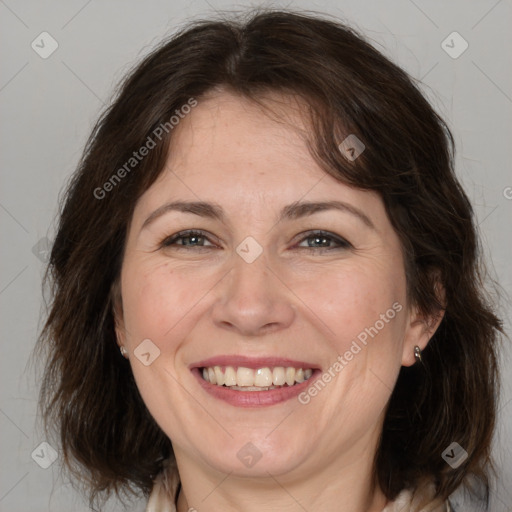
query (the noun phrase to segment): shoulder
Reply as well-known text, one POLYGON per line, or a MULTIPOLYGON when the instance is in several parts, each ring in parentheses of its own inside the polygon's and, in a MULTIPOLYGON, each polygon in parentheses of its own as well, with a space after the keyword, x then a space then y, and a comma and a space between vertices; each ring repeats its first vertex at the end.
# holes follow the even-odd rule
POLYGON ((405 489, 398 495, 396 499, 385 507, 382 512, 402 512, 406 510, 409 512, 453 512, 448 501, 441 500, 440 498, 435 498, 435 487, 433 483, 426 483, 413 490, 409 489, 405 489))
POLYGON ((180 481, 178 471, 175 462, 170 459, 165 461, 163 469, 157 476, 154 481, 153 486, 146 508, 146 512, 176 512, 176 507, 175 505, 180 481))

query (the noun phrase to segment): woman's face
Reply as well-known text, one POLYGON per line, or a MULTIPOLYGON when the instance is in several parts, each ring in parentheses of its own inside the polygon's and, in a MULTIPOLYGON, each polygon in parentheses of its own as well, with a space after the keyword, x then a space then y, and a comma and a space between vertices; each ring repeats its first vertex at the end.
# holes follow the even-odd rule
POLYGON ((172 443, 179 462, 190 461, 204 468, 242 475, 305 475, 336 464, 368 463, 373 457, 387 402, 402 364, 413 364, 413 345, 425 346, 420 329, 406 301, 406 284, 400 244, 378 194, 347 187, 322 171, 309 154, 298 129, 307 130, 294 102, 280 97, 285 123, 276 122, 254 104, 225 92, 200 101, 174 130, 169 159, 161 176, 138 200, 129 231, 121 274, 122 312, 118 319, 118 339, 126 346, 138 388, 150 412, 172 443), (205 381, 202 368, 211 367, 205 373, 229 386, 205 381), (187 229, 198 233, 177 235, 187 229))

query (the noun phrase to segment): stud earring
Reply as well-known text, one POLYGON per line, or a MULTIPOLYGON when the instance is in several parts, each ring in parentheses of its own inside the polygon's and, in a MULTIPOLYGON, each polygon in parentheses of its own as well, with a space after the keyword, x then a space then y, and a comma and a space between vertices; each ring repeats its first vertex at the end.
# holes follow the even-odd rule
POLYGON ((414 355, 417 363, 418 362, 422 362, 421 350, 419 346, 415 346, 414 349, 414 355))
POLYGON ((121 345, 120 347, 120 351, 123 357, 128 358, 128 352, 126 348, 125 349, 124 345, 121 345))

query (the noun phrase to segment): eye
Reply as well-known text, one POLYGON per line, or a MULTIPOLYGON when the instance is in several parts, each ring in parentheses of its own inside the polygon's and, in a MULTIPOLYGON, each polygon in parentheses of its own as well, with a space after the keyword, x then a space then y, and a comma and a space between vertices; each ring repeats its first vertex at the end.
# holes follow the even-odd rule
POLYGON ((175 234, 168 237, 161 242, 161 247, 165 247, 174 246, 178 248, 199 247, 213 247, 213 244, 205 246, 203 241, 209 241, 204 232, 196 230, 186 230, 175 234))
MULTIPOLYGON (((303 248, 317 250, 327 250, 327 251, 339 249, 346 249, 354 247, 347 241, 338 236, 328 232, 317 230, 318 231, 309 232, 307 236, 303 237, 301 243, 307 242, 309 246, 303 248), (332 246, 333 243, 337 245, 332 246)), ((300 244, 295 247, 300 248, 300 244)))
MULTIPOLYGON (((339 249, 346 249, 354 247, 350 243, 341 237, 321 230, 308 232, 301 240, 301 242, 294 248, 303 248, 321 252, 339 249), (307 241, 307 248, 300 245, 307 241)), ((199 230, 186 230, 177 233, 166 238, 160 244, 162 248, 174 246, 173 247, 179 249, 185 249, 197 247, 202 248, 211 248, 215 247, 203 231, 199 230), (208 242, 209 245, 205 245, 205 241, 208 242)))

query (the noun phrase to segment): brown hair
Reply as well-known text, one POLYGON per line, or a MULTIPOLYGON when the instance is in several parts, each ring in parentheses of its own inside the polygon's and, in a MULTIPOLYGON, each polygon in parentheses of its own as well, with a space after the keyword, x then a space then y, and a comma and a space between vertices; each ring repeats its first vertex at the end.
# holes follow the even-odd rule
POLYGON ((408 299, 428 316, 435 316, 443 307, 436 297, 435 283, 441 283, 445 291, 444 318, 423 353, 423 363, 402 368, 389 403, 375 463, 376 478, 385 495, 392 500, 403 488, 417 485, 425 477, 434 478, 438 495, 447 498, 470 474, 479 478, 488 494, 491 440, 494 428, 498 388, 497 345, 502 327, 484 290, 484 279, 473 210, 453 171, 453 140, 448 128, 426 100, 412 78, 375 49, 351 28, 321 16, 285 11, 264 10, 225 20, 192 22, 149 54, 123 83, 115 99, 94 127, 78 168, 67 189, 45 279, 52 284, 52 305, 37 346, 46 356, 39 403, 47 432, 57 432, 68 469, 90 492, 90 502, 104 494, 126 490, 148 494, 165 458, 172 457, 172 443, 152 418, 140 396, 128 362, 120 355, 116 342, 113 312, 114 294, 119 278, 126 234, 136 201, 161 173, 172 135, 168 119, 192 98, 197 100, 218 85, 255 102, 273 90, 300 96, 307 105, 311 128, 309 150, 325 171, 342 182, 380 193, 405 254, 408 299), (115 184, 111 178, 164 122, 168 128, 154 149, 115 184), (337 147, 348 134, 355 134, 367 147, 360 157, 351 163, 337 147), (455 470, 442 459, 442 452, 455 440, 468 452, 468 459, 455 470))

